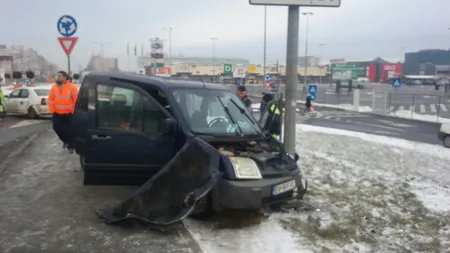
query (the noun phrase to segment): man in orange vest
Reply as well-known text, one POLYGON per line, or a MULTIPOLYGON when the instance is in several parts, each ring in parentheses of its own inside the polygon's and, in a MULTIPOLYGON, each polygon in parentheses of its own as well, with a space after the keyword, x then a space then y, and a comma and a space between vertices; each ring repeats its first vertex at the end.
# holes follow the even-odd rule
POLYGON ((78 88, 69 81, 69 75, 63 71, 58 71, 57 77, 56 84, 53 85, 50 91, 48 98, 48 103, 49 111, 52 115, 53 128, 55 132, 63 143, 63 148, 67 148, 72 153, 74 149, 73 144, 71 130, 71 120, 78 94, 78 88))

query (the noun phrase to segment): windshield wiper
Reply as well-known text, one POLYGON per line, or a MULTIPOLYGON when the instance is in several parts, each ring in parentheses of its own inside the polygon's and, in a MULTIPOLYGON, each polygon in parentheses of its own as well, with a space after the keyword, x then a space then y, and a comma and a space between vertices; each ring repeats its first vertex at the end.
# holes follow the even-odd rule
POLYGON ((244 108, 241 107, 232 99, 229 100, 237 107, 241 114, 245 115, 248 119, 253 125, 253 127, 257 132, 261 133, 257 127, 255 127, 257 124, 246 112, 244 108))
MULTIPOLYGON (((239 132, 235 131, 236 135, 240 135, 243 136, 243 130, 241 128, 235 121, 232 117, 230 113, 228 108, 225 105, 219 96, 217 96, 218 100, 222 106, 224 110, 229 118, 233 125, 236 125, 239 130, 239 132)), ((235 130, 237 130, 236 128, 235 130)))

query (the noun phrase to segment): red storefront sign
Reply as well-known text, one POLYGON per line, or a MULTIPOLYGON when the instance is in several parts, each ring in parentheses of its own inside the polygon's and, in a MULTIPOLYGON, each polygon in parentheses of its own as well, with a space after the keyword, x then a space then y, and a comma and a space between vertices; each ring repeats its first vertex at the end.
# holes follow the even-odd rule
POLYGON ((382 67, 381 76, 381 80, 386 80, 394 78, 398 78, 402 76, 402 64, 398 63, 396 64, 383 64, 382 67))

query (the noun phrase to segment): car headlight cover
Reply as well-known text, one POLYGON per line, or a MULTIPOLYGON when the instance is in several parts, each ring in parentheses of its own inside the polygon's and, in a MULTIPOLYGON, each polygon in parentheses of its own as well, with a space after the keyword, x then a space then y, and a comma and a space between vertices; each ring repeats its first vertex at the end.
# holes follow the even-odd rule
POLYGON ((262 179, 262 176, 258 167, 255 161, 249 158, 239 157, 229 157, 232 164, 237 179, 262 179))

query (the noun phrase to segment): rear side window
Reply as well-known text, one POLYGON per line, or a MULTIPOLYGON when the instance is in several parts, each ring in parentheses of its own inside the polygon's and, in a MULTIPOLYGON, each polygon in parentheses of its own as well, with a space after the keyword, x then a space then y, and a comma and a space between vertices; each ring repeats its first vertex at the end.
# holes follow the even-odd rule
POLYGON ((75 107, 77 111, 79 111, 88 112, 89 98, 89 78, 85 78, 79 90, 78 98, 75 107))
POLYGON ((39 96, 48 96, 48 95, 50 91, 51 90, 45 89, 34 89, 35 93, 39 96))
POLYGON ((28 98, 29 96, 29 91, 27 89, 23 89, 20 91, 19 98, 28 98))

